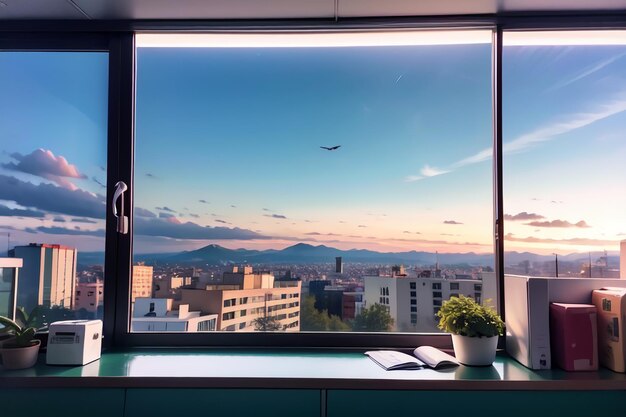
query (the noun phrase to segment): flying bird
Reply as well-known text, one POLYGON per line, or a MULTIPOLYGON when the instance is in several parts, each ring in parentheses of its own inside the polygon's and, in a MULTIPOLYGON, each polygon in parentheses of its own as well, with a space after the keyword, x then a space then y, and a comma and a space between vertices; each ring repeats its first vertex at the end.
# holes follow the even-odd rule
POLYGON ((342 146, 340 145, 335 145, 337 146, 330 147, 320 146, 320 148, 330 151, 332 151, 337 149, 342 146))

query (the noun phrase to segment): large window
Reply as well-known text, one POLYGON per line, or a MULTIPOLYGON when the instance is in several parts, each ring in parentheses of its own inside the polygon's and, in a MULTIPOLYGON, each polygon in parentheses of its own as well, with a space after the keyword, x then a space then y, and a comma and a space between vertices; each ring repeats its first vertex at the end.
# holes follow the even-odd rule
POLYGON ((141 322, 199 322, 216 319, 216 326, 187 325, 188 331, 368 331, 437 332, 435 311, 453 292, 480 298, 476 283, 494 300, 495 284, 492 225, 491 31, 412 32, 281 35, 137 35, 136 154, 134 172, 134 246, 131 299, 131 330, 145 329, 141 322), (157 300, 163 309, 137 308, 157 300))
POLYGON ((505 272, 525 275, 572 277, 619 278, 619 245, 626 235, 626 196, 624 185, 626 181, 626 142, 623 131, 626 126, 626 31, 584 32, 555 32, 505 33, 503 58, 504 136, 504 206, 506 210, 505 272))
MULTIPOLYGON (((104 276, 105 210, 107 151, 108 53, 92 52, 0 52, 0 235, 0 250, 1 254, 23 259, 23 266, 20 270, 17 295, 17 319, 41 327, 57 320, 75 318, 102 318, 104 276)), ((11 299, 13 290, 11 270, 4 270, 0 279, 4 299, 11 299)))

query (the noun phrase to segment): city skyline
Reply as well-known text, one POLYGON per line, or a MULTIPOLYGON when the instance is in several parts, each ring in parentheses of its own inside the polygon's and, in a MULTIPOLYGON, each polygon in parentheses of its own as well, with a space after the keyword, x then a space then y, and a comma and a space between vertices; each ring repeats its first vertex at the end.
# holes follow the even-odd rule
MULTIPOLYGON (((299 242, 386 252, 409 251, 491 253, 492 239, 490 44, 341 48, 280 49, 150 48, 138 49, 137 145, 135 180, 135 253, 150 253, 192 250, 213 242, 227 248, 281 249, 299 242), (333 153, 318 147, 340 145, 333 153)), ((626 195, 621 191, 626 175, 621 166, 626 150, 619 128, 626 123, 626 93, 612 87, 626 69, 626 46, 509 46, 504 49, 504 174, 507 251, 528 251, 539 254, 618 250, 619 241, 626 238, 626 224, 620 208, 626 206, 626 195)), ((0 100, 0 231, 16 244, 35 242, 70 244, 86 252, 103 250, 105 204, 107 55, 102 53, 1 53, 0 58, 0 89, 7 92, 0 100)))

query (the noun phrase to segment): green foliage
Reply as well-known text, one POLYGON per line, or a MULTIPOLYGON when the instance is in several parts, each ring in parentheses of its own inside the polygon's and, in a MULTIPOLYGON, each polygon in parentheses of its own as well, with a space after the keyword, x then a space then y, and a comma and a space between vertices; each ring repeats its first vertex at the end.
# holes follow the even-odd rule
POLYGON ((454 297, 444 302, 437 315, 440 319, 438 327, 443 330, 453 334, 472 337, 490 337, 504 334, 505 325, 495 310, 489 306, 484 306, 479 304, 472 298, 461 295, 458 297, 454 297))
POLYGON ((361 312, 355 319, 353 323, 353 330, 367 332, 380 332, 391 331, 394 321, 386 307, 380 304, 375 304, 368 308, 364 308, 361 312))
POLYGON ((310 295, 302 297, 300 309, 301 327, 301 331, 350 331, 350 326, 342 321, 340 317, 335 315, 329 315, 327 310, 318 311, 315 307, 315 297, 310 295))
POLYGON ((23 327, 8 318, 0 316, 0 323, 3 327, 0 331, 1 334, 10 334, 16 338, 12 341, 12 344, 18 347, 27 347, 32 345, 32 341, 34 337, 36 330, 32 327, 23 327))
POLYGON ((268 316, 264 317, 260 317, 256 318, 253 322, 256 331, 269 332, 278 331, 282 329, 280 322, 273 316, 268 316))

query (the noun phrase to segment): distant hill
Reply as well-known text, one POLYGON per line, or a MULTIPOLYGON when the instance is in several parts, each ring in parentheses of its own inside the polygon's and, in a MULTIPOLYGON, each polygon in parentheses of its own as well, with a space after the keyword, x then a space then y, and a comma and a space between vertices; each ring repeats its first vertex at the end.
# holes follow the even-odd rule
MULTIPOLYGON (((162 263, 174 263, 192 265, 209 264, 213 265, 237 263, 264 264, 290 263, 294 264, 319 263, 332 263, 337 256, 342 256, 345 262, 352 262, 376 264, 407 264, 434 265, 437 259, 441 265, 488 266, 494 267, 494 258, 492 254, 462 253, 439 253, 411 251, 405 252, 380 252, 362 249, 343 250, 323 245, 312 245, 304 243, 299 243, 280 250, 271 249, 267 250, 230 249, 214 244, 205 246, 196 250, 177 253, 139 254, 134 256, 133 262, 162 263)), ((505 252, 505 265, 514 265, 526 260, 533 262, 550 262, 554 260, 554 255, 541 255, 528 252, 513 252, 505 252)), ((103 264, 104 260, 104 252, 79 252, 78 261, 81 265, 103 264)), ((559 256, 559 262, 586 262, 589 255, 578 253, 559 256)), ((619 263, 619 257, 612 254, 608 256, 610 263, 619 263)), ((594 262, 600 254, 596 252, 591 255, 594 262)))

